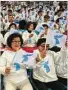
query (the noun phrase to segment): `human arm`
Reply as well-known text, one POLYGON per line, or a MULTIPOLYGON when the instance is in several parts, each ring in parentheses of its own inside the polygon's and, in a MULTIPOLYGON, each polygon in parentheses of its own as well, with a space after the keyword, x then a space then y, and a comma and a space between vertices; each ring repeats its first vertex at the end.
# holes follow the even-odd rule
POLYGON ((7 66, 7 59, 6 60, 5 53, 4 53, 0 56, 0 74, 6 75, 5 74, 9 74, 10 73, 10 67, 9 66, 7 66), (7 67, 6 67, 7 66, 7 67))

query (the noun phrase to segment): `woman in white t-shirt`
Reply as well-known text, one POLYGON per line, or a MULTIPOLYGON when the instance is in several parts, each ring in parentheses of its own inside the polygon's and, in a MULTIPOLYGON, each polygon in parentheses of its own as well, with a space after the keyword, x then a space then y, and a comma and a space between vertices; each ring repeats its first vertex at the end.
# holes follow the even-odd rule
POLYGON ((36 45, 37 40, 37 36, 35 32, 34 31, 34 23, 32 22, 28 22, 26 26, 26 30, 27 31, 23 32, 22 37, 24 41, 24 47, 35 47, 36 45))
POLYGON ((18 87, 20 90, 33 90, 31 85, 28 79, 28 78, 25 66, 23 63, 23 59, 22 61, 23 57, 22 59, 23 56, 26 52, 25 51, 21 49, 23 42, 21 35, 17 33, 13 33, 15 34, 12 34, 8 37, 7 42, 8 47, 6 51, 4 51, 4 52, 0 58, 0 74, 3 74, 4 76, 4 82, 5 90, 17 90, 18 87))

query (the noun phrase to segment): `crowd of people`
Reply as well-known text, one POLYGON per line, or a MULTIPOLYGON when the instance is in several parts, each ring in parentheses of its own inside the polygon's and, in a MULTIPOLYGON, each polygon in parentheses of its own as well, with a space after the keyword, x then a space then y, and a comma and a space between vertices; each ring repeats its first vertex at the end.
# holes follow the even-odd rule
POLYGON ((23 90, 37 90, 35 89, 42 90, 50 90, 48 89, 55 90, 67 90, 67 78, 68 80, 67 74, 68 56, 68 46, 67 27, 67 23, 68 23, 67 19, 68 19, 67 15, 68 15, 66 6, 64 5, 63 1, 61 2, 54 1, 51 6, 47 5, 46 4, 45 6, 43 1, 43 5, 35 2, 29 5, 25 2, 27 4, 23 4, 23 2, 19 2, 19 4, 14 2, 9 2, 9 4, 5 3, 8 1, 4 2, 1 2, 1 9, 0 20, 1 24, 0 29, 0 52, 3 48, 4 50, 4 51, 0 57, 0 74, 4 75, 4 86, 5 90, 14 90, 18 89, 23 90), (33 85, 29 79, 30 75, 28 75, 29 71, 27 74, 28 69, 30 69, 31 67, 32 71, 31 75, 32 75, 31 79, 33 83, 33 85))

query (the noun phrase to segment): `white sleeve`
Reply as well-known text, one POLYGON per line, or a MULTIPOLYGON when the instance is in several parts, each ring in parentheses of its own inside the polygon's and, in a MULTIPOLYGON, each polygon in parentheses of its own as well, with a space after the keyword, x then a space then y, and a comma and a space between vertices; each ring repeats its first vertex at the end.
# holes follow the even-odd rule
POLYGON ((6 65, 6 60, 4 56, 3 58, 4 54, 3 54, 0 58, 0 74, 1 74, 5 75, 5 71, 6 65))
POLYGON ((68 60, 68 55, 67 50, 62 51, 61 49, 58 59, 58 63, 56 65, 56 70, 58 74, 66 74, 67 72, 68 60))
POLYGON ((61 52, 56 53, 53 51, 49 51, 49 52, 52 56, 55 64, 56 64, 60 61, 58 60, 59 54, 61 52))
POLYGON ((59 65, 56 65, 56 70, 57 74, 63 75, 61 74, 66 74, 67 72, 68 61, 64 62, 62 61, 57 64, 59 65))
POLYGON ((1 47, 3 43, 4 45, 4 39, 2 34, 0 34, 0 47, 1 47))
MULTIPOLYGON (((54 59, 56 71, 58 74, 63 74, 67 73, 68 60, 68 59, 67 55, 66 58, 63 59, 63 57, 61 53, 63 52, 61 51, 57 53, 55 53, 53 52, 54 59)), ((65 54, 65 51, 64 52, 65 54)))
POLYGON ((10 33, 8 31, 4 36, 4 45, 7 45, 7 38, 9 37, 10 33))

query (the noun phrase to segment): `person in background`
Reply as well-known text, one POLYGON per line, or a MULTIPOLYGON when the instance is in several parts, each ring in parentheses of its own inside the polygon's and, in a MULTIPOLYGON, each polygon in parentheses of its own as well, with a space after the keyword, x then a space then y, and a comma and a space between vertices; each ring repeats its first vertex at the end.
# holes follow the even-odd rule
POLYGON ((44 11, 38 11, 38 14, 36 20, 38 24, 43 22, 44 21, 43 12, 44 11))
POLYGON ((59 30, 60 34, 61 33, 60 29, 61 27, 60 23, 60 19, 58 18, 55 22, 54 26, 54 30, 59 30))
POLYGON ((4 35, 4 45, 7 45, 7 40, 8 36, 12 34, 12 33, 16 33, 16 32, 20 33, 18 32, 17 27, 15 23, 11 23, 8 28, 8 32, 4 35))
POLYGON ((50 47, 51 45, 52 39, 51 38, 52 34, 52 30, 49 28, 47 24, 42 24, 42 25, 44 29, 45 30, 38 35, 38 39, 42 38, 46 38, 46 45, 47 43, 50 47))
POLYGON ((61 2, 60 1, 55 9, 55 13, 56 12, 61 9, 63 9, 63 3, 61 2))
POLYGON ((48 23, 50 18, 49 15, 45 15, 44 18, 44 22, 47 23, 48 23))
POLYGON ((15 29, 16 31, 17 27, 15 23, 11 23, 8 28, 8 30, 14 30, 15 29))
POLYGON ((49 28, 53 29, 54 23, 54 22, 50 20, 50 16, 49 15, 45 15, 44 18, 44 24, 46 24, 50 27, 49 28))
POLYGON ((67 87, 67 78, 68 80, 67 72, 68 60, 68 40, 66 40, 65 46, 66 46, 63 50, 62 47, 60 52, 58 52, 60 56, 58 59, 58 62, 56 64, 56 70, 59 81, 60 82, 67 87))
POLYGON ((54 21, 55 21, 59 18, 60 18, 64 17, 62 16, 63 10, 61 9, 57 11, 55 16, 54 17, 54 21))
POLYGON ((27 24, 26 20, 22 20, 20 21, 19 22, 19 30, 21 33, 22 34, 26 29, 26 24, 27 24))
POLYGON ((22 58, 25 52, 25 51, 21 49, 22 47, 23 41, 21 35, 17 33, 13 33, 15 34, 11 34, 8 38, 7 41, 8 49, 7 47, 6 52, 5 50, 0 58, 0 74, 3 74, 4 76, 4 84, 5 90, 18 90, 16 89, 25 90, 33 90, 31 85, 28 79, 28 78, 27 74, 26 69, 22 61, 22 58))
POLYGON ((6 19, 4 23, 6 24, 5 25, 4 29, 7 31, 10 24, 14 23, 14 19, 13 15, 9 15, 8 18, 8 22, 6 19))
POLYGON ((9 21, 9 16, 13 16, 13 13, 11 9, 10 8, 7 12, 7 16, 6 14, 5 19, 7 21, 9 21))
POLYGON ((2 33, 3 37, 6 32, 4 29, 5 26, 3 13, 1 13, 0 16, 0 32, 2 33))
POLYGON ((35 32, 34 31, 34 23, 32 22, 28 22, 26 26, 26 30, 27 31, 23 32, 22 37, 24 41, 24 47, 35 47, 36 45, 37 40, 37 36, 35 32), (26 37, 26 38, 25 39, 25 37, 26 37))

